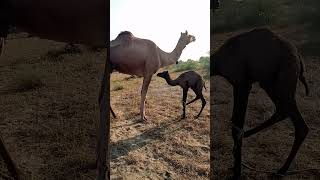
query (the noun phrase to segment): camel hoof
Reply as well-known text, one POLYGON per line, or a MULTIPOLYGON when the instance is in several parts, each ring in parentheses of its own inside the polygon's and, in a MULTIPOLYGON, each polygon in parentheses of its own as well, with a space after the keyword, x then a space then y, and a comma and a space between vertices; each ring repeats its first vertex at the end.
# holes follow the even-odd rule
POLYGON ((146 117, 142 117, 141 119, 140 117, 140 122, 144 122, 144 123, 148 122, 148 119, 146 117))

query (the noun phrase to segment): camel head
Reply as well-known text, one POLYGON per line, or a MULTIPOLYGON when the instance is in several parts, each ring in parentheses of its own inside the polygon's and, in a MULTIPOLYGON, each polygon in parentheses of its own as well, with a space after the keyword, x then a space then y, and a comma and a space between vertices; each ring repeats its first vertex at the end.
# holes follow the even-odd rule
MULTIPOLYGON (((180 38, 178 42, 178 44, 182 51, 189 43, 196 41, 194 40, 196 40, 195 36, 188 34, 187 30, 185 33, 180 32, 182 33, 181 34, 180 38)), ((178 60, 177 59, 176 64, 178 64, 178 60)))
POLYGON ((165 79, 169 77, 169 75, 168 71, 164 71, 162 72, 157 74, 158 77, 161 77, 165 79))
POLYGON ((185 33, 182 33, 181 31, 181 35, 179 41, 184 47, 190 43, 195 41, 195 39, 196 41, 195 36, 188 34, 187 30, 185 33))

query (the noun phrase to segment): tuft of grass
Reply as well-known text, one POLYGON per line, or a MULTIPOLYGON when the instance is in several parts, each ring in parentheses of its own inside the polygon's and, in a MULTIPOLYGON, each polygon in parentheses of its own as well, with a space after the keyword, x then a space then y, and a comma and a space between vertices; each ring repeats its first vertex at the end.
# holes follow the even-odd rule
POLYGON ((122 85, 118 84, 116 85, 112 88, 112 91, 118 91, 124 89, 124 87, 122 85))

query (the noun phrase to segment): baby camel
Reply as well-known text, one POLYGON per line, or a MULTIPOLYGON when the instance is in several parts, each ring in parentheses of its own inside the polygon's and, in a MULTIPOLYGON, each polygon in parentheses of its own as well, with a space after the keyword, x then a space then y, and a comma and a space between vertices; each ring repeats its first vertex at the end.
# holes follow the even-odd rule
POLYGON ((307 95, 309 92, 308 86, 304 76, 304 66, 301 58, 295 46, 286 40, 278 36, 266 28, 258 28, 231 38, 215 53, 211 57, 212 59, 210 69, 210 75, 219 75, 227 79, 233 85, 234 103, 232 121, 232 134, 234 142, 234 166, 233 173, 234 179, 240 179, 241 171, 241 155, 242 137, 248 137, 268 127, 289 117, 294 125, 295 131, 295 136, 293 145, 290 153, 284 164, 275 175, 281 176, 285 175, 291 163, 308 133, 309 129, 302 116, 297 106, 295 96, 298 79, 304 84, 307 95), (276 106, 276 111, 269 119, 260 125, 243 133, 243 127, 245 119, 249 93, 254 82, 258 82, 261 88, 263 88, 276 106))
POLYGON ((162 72, 157 74, 158 77, 164 78, 169 85, 174 86, 179 85, 183 90, 183 100, 182 98, 183 110, 182 119, 185 119, 185 106, 194 102, 200 98, 202 102, 202 106, 200 111, 196 117, 194 118, 198 118, 203 110, 206 104, 206 102, 202 92, 203 86, 206 90, 205 83, 202 78, 199 74, 193 71, 189 71, 182 73, 179 77, 174 80, 172 80, 167 70, 162 72), (188 90, 190 88, 193 90, 196 95, 195 99, 194 99, 187 103, 186 102, 188 90))

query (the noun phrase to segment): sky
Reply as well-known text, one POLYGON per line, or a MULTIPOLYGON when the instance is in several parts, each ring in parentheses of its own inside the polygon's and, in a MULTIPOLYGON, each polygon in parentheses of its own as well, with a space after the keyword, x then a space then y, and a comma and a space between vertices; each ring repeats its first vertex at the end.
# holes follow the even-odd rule
POLYGON ((190 59, 197 60, 202 56, 207 56, 210 49, 210 0, 111 0, 110 4, 111 8, 110 17, 110 40, 114 40, 121 31, 129 31, 133 33, 133 35, 137 37, 151 40, 157 44, 159 48, 167 52, 171 52, 175 47, 182 32, 188 31, 188 33, 195 36, 196 41, 189 44, 183 51, 180 60, 185 60, 190 59))

